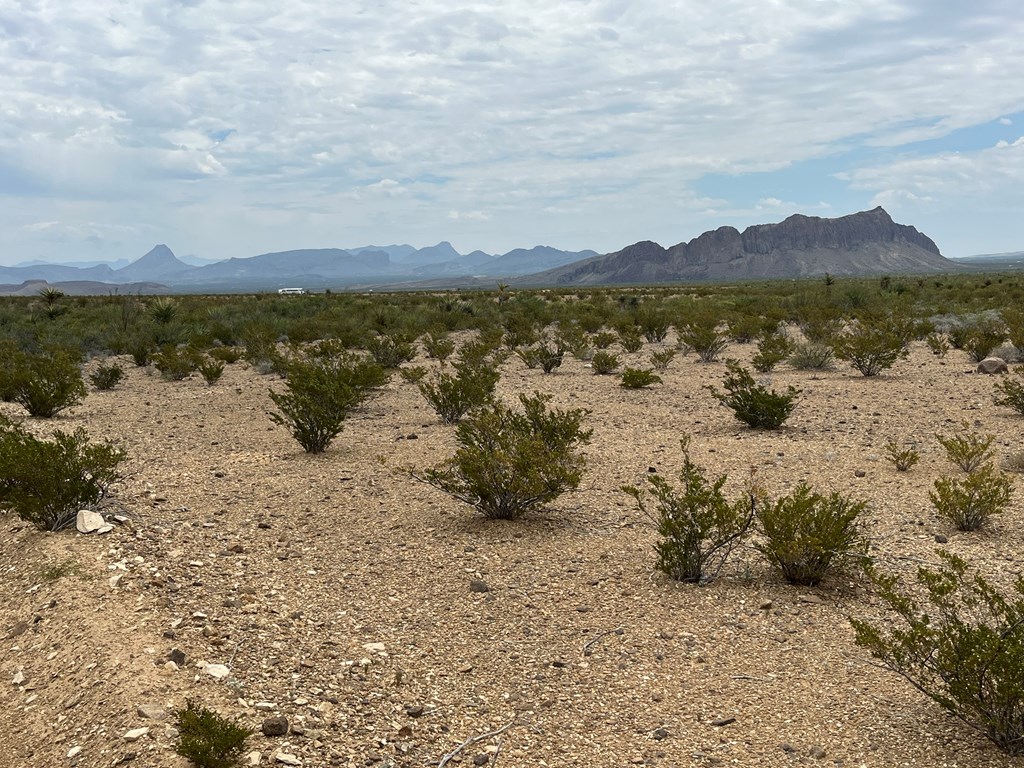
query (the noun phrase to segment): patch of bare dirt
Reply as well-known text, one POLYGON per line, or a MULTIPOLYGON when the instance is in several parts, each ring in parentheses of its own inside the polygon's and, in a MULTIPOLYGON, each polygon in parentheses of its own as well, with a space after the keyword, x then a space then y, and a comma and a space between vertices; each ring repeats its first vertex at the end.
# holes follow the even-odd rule
MULTIPOLYGON (((413 385, 398 377, 354 415, 330 451, 311 457, 268 418, 267 388, 281 383, 236 364, 211 388, 197 376, 175 384, 133 367, 117 390, 93 393, 67 416, 31 426, 41 433, 80 426, 127 449, 126 473, 108 510, 131 518, 108 535, 42 534, 3 514, 0 624, 0 764, 12 766, 181 766, 169 721, 140 715, 140 704, 174 710, 191 698, 259 731, 264 718, 282 714, 291 724, 288 735, 250 739, 264 766, 288 754, 305 766, 434 766, 462 747, 446 764, 591 768, 595 766, 1010 766, 1015 764, 854 646, 847 615, 878 611, 863 584, 839 578, 813 590, 788 587, 747 549, 718 581, 703 588, 668 582, 653 570, 654 531, 619 486, 640 482, 651 467, 674 478, 680 463, 679 437, 689 432, 696 460, 739 492, 752 467, 767 490, 785 494, 801 480, 870 501, 869 529, 888 566, 910 575, 917 559, 934 560, 935 537, 1000 581, 1021 573, 1021 501, 983 534, 958 534, 932 513, 926 491, 949 467, 933 433, 956 431, 962 421, 999 436, 1000 453, 1020 448, 1021 417, 992 404, 993 377, 979 376, 961 352, 940 361, 916 344, 911 358, 875 380, 844 369, 818 374, 780 369, 772 383, 802 388, 802 401, 780 432, 751 432, 701 388, 721 381, 725 366, 676 357, 655 388, 630 392, 572 359, 551 376, 509 359, 499 388, 504 398, 535 389, 553 394, 557 406, 587 406, 594 432, 583 489, 518 522, 492 522, 397 470, 439 462, 453 449, 453 430, 441 424, 413 385), (917 443, 923 461, 908 473, 897 473, 883 455, 888 438, 917 443), (224 680, 209 675, 208 663, 230 668, 224 680), (185 654, 177 669, 167 663, 173 650, 185 654), (123 737, 138 728, 150 729, 134 742, 123 737)), ((754 348, 737 344, 725 354, 748 361, 754 348)), ((649 346, 630 360, 646 362, 649 346)))

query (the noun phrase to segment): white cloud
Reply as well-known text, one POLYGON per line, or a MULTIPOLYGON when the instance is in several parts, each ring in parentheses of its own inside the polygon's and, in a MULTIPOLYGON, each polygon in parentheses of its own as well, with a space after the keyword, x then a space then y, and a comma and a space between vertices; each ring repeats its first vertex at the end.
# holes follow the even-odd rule
MULTIPOLYGON (((132 234, 110 237, 113 258, 144 253, 154 232, 179 249, 211 257, 244 256, 309 240, 342 246, 364 241, 438 242, 495 251, 546 241, 564 247, 610 249, 644 237, 671 243, 694 235, 713 210, 758 220, 793 208, 782 195, 765 194, 759 204, 703 203, 693 187, 704 175, 773 172, 859 145, 894 154, 908 143, 937 137, 1024 111, 1023 16, 1010 0, 984 0, 938 10, 926 0, 779 0, 702 0, 668 5, 651 0, 556 3, 533 0, 453 5, 436 0, 359 5, 298 0, 285 6, 254 0, 225 3, 161 3, 154 0, 99 0, 90 4, 15 4, 0 4, 0 203, 2 259, 45 258, 52 247, 22 222, 60 220, 69 232, 92 221, 115 227, 145 222, 132 234)), ((981 196, 1001 189, 983 152, 937 159, 929 172, 910 158, 848 172, 854 190, 905 205, 941 202, 966 184, 981 196), (921 179, 921 187, 882 172, 902 162, 921 179)), ((799 197, 820 200, 813 187, 799 197)))

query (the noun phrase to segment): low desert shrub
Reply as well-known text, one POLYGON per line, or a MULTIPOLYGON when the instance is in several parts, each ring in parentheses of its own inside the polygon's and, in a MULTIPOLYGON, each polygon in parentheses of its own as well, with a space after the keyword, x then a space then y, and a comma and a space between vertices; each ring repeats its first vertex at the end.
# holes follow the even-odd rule
POLYGON ((621 376, 621 386, 625 388, 634 389, 645 388, 653 384, 661 383, 662 379, 651 370, 628 367, 623 369, 621 376))
POLYGON ((453 363, 453 373, 437 372, 431 379, 419 382, 419 391, 443 421, 448 424, 456 424, 471 410, 491 402, 500 376, 496 362, 485 350, 474 347, 460 352, 460 359, 453 363))
POLYGON ((851 617, 857 644, 961 721, 1010 754, 1024 754, 1024 577, 1017 577, 1010 594, 1001 593, 979 574, 969 574, 966 561, 941 550, 939 568, 919 567, 915 582, 924 595, 924 604, 900 587, 897 577, 870 572, 878 595, 889 610, 890 617, 878 623, 851 617))
POLYGON ((727 480, 725 474, 710 482, 701 468, 692 461, 689 450, 690 439, 688 435, 682 440, 683 464, 679 477, 681 488, 677 490, 659 474, 647 475, 647 489, 627 485, 622 489, 636 500, 641 511, 653 520, 660 538, 655 545, 657 554, 656 567, 671 579, 693 583, 707 583, 718 575, 736 547, 740 544, 750 528, 754 515, 754 492, 731 503, 722 490, 727 480), (647 503, 647 493, 653 498, 653 510, 647 503))
POLYGON ((225 363, 221 360, 209 358, 201 358, 197 365, 197 369, 200 374, 208 385, 212 386, 222 377, 225 367, 225 363))
POLYGON ((455 347, 455 342, 445 331, 431 331, 424 336, 422 342, 426 355, 430 358, 435 359, 443 363, 454 353, 455 347))
POLYGON ((200 362, 200 356, 193 348, 168 345, 150 357, 154 366, 160 373, 162 378, 169 381, 179 381, 184 379, 197 369, 200 362))
POLYGON ((62 411, 79 404, 86 395, 86 389, 82 376, 78 353, 62 349, 24 356, 23 367, 12 372, 12 401, 22 405, 32 417, 50 418, 62 411))
POLYGON ((581 409, 563 410, 546 408, 551 396, 535 393, 519 396, 522 412, 513 410, 499 403, 493 403, 474 412, 458 424, 456 436, 459 447, 451 459, 415 477, 472 506, 485 516, 494 519, 515 519, 536 506, 545 504, 578 487, 587 461, 579 448, 590 440, 591 431, 580 428, 587 411, 581 409))
POLYGON ((605 350, 618 340, 619 336, 617 334, 610 331, 602 331, 591 335, 591 342, 594 347, 599 350, 605 350))
POLYGON ((886 320, 882 319, 862 322, 836 337, 832 344, 836 357, 847 362, 865 377, 877 376, 884 370, 890 368, 900 359, 907 357, 906 337, 886 320))
POLYGON ((905 447, 901 447, 895 440, 889 439, 885 447, 887 456, 893 464, 897 471, 904 472, 908 471, 920 461, 920 454, 913 446, 905 447))
MULTIPOLYGON (((996 392, 995 401, 997 405, 1009 407, 1019 414, 1024 415, 1024 381, 1011 378, 1007 378, 995 385, 996 392)), ((1016 371, 1018 375, 1024 379, 1024 368, 1018 368, 1016 371)))
POLYGON ((925 340, 928 347, 934 355, 941 358, 945 356, 950 349, 950 345, 947 339, 943 334, 936 332, 932 332, 926 336, 925 340))
POLYGON ((669 363, 673 360, 677 352, 675 349, 666 349, 653 352, 649 355, 651 364, 655 370, 664 371, 668 368, 669 363))
POLYGON ((825 344, 814 342, 807 342, 796 344, 788 359, 788 365, 797 370, 829 371, 835 369, 834 358, 834 353, 831 347, 825 344))
POLYGON ((754 381, 750 372, 734 361, 728 361, 727 366, 727 373, 723 383, 724 393, 709 385, 704 386, 714 397, 733 411, 736 418, 754 428, 765 429, 778 429, 795 409, 800 390, 790 385, 785 392, 780 393, 754 381))
POLYGON ((704 321, 695 321, 684 323, 677 328, 678 336, 681 343, 696 353, 701 363, 715 362, 728 345, 728 335, 719 332, 713 319, 704 321))
POLYGON ((979 362, 989 356, 994 349, 1002 344, 1007 335, 1007 328, 1001 319, 991 318, 984 318, 975 321, 968 326, 968 331, 962 347, 974 362, 979 362))
POLYGON ((190 700, 185 708, 174 712, 175 725, 179 734, 175 751, 201 768, 230 768, 239 764, 249 737, 253 735, 253 731, 190 700))
POLYGON ((122 380, 124 375, 124 369, 119 365, 115 363, 108 365, 99 365, 94 372, 89 375, 89 379, 98 390, 110 390, 122 380))
POLYGON ((644 339, 634 327, 620 329, 618 332, 618 341, 623 350, 628 353, 633 353, 638 351, 643 347, 644 339))
POLYGON ((73 524, 80 509, 93 506, 104 497, 110 484, 118 478, 117 467, 125 457, 124 452, 104 443, 90 444, 86 431, 81 428, 70 434, 55 430, 51 441, 38 439, 22 427, 0 416, 0 506, 6 507, 41 530, 56 531, 73 524))
POLYGON ((540 367, 546 375, 551 373, 563 363, 564 351, 559 348, 555 348, 544 343, 530 347, 517 349, 516 353, 530 369, 540 367))
POLYGON ((995 439, 994 435, 982 435, 972 432, 965 421, 962 425, 962 432, 949 437, 936 434, 936 438, 946 451, 948 460, 959 467, 963 472, 970 473, 993 458, 991 447, 995 439))
POLYGON ((234 346, 215 346, 206 351, 210 357, 226 364, 231 364, 235 363, 242 358, 242 350, 234 346))
POLYGON ((619 360, 617 356, 606 351, 596 351, 592 358, 591 363, 593 373, 597 375, 611 375, 619 365, 619 360))
POLYGON ((825 496, 812 491, 808 485, 801 483, 790 495, 782 497, 773 502, 765 501, 758 506, 757 517, 763 537, 755 546, 789 583, 814 586, 838 566, 852 563, 863 564, 867 555, 868 542, 861 529, 859 518, 866 506, 866 502, 855 502, 836 493, 825 496))
POLYGON ((346 354, 335 358, 301 359, 290 361, 287 368, 286 391, 269 393, 271 399, 281 412, 270 413, 271 420, 287 428, 307 453, 323 453, 343 428, 343 423, 350 411, 365 400, 387 381, 387 373, 372 360, 346 354))
POLYGON ((783 332, 770 332, 761 334, 758 338, 757 350, 751 361, 755 370, 761 373, 769 373, 780 363, 784 361, 793 353, 795 346, 794 342, 783 332))
POLYGON ((986 463, 959 477, 939 477, 934 484, 934 490, 929 491, 929 497, 938 514, 951 522, 961 531, 975 531, 983 527, 992 516, 1004 512, 1010 501, 1013 489, 1013 483, 1002 474, 993 463, 986 463))
POLYGON ((408 366, 399 369, 399 374, 404 381, 417 384, 423 380, 427 373, 427 369, 422 366, 408 366))
POLYGON ((414 345, 404 337, 392 334, 379 334, 369 338, 366 342, 366 348, 373 359, 382 369, 397 369, 402 363, 410 361, 415 358, 416 352, 414 345))

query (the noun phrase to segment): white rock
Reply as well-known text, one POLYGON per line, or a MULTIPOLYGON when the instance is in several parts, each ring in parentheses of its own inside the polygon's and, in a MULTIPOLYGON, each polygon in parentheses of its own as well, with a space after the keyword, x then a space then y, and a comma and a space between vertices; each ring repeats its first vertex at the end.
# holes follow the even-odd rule
POLYGON ((116 588, 123 577, 125 575, 124 572, 119 572, 112 576, 108 579, 108 583, 111 588, 116 588))
POLYGON ((168 714, 167 710, 163 707, 157 704, 144 703, 137 706, 136 711, 139 717, 155 720, 163 720, 167 718, 168 714))
POLYGON ((103 528, 106 524, 103 518, 100 514, 90 510, 84 509, 77 512, 76 523, 76 527, 78 531, 85 534, 93 532, 103 528))
POLYGON ((365 650, 371 653, 386 654, 386 647, 384 643, 376 642, 371 643, 367 643, 362 646, 365 650))
POLYGON ((261 701, 263 702, 258 702, 254 705, 255 709, 263 711, 274 711, 277 707, 276 703, 265 701, 261 701))
POLYGON ((261 752, 257 751, 252 751, 247 755, 246 760, 246 764, 249 766, 258 766, 262 760, 262 756, 261 752))
POLYGON ((96 530, 97 535, 105 534, 111 532, 114 527, 112 524, 107 523, 102 526, 96 530))
POLYGON ((281 752, 277 752, 274 756, 275 761, 286 765, 295 766, 301 766, 302 762, 299 758, 291 754, 281 752))
POLYGON ((230 674, 230 669, 226 665, 218 664, 207 664, 204 668, 205 672, 216 679, 222 679, 228 677, 230 674))
POLYGON ((129 742, 133 742, 138 740, 150 732, 148 727, 143 727, 130 730, 123 735, 123 739, 129 742))
POLYGON ((26 681, 26 677, 20 668, 15 674, 12 680, 12 685, 21 685, 26 681))
POLYGON ((82 746, 74 746, 68 751, 67 756, 69 758, 73 758, 77 756, 82 750, 82 746))

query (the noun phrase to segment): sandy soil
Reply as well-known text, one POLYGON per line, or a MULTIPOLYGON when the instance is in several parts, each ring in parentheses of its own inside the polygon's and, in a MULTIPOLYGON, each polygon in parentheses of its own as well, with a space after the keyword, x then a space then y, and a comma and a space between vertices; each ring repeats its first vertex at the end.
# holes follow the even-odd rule
MULTIPOLYGON (((854 646, 847 615, 871 615, 879 609, 863 584, 839 578, 812 590, 787 586, 750 550, 742 551, 719 580, 704 588, 668 582, 653 570, 653 530, 620 485, 641 482, 650 466, 674 477, 680 462, 679 437, 693 434, 693 455, 711 474, 729 473, 731 489, 740 490, 752 466, 770 492, 785 493, 801 480, 870 501, 869 531, 887 566, 909 575, 917 559, 934 560, 936 535, 999 581, 1020 574, 1023 530, 1020 480, 1012 509, 984 533, 959 535, 932 513, 926 491, 949 467, 933 435, 969 423, 997 435, 1000 454, 1020 449, 1024 419, 992 404, 993 378, 978 375, 961 351, 938 360, 917 344, 910 358, 875 380, 841 368, 823 375, 780 369, 772 383, 802 387, 802 401, 782 431, 748 431, 701 387, 720 383, 725 366, 677 356, 657 387, 630 392, 572 359, 550 377, 510 358, 499 388, 504 398, 535 389, 552 393, 558 406, 587 406, 594 433, 584 487, 548 509, 512 523, 491 521, 398 470, 438 462, 453 448, 453 429, 440 423, 413 385, 398 377, 354 415, 328 453, 310 457, 268 417, 268 388, 281 382, 236 364, 211 388, 197 376, 174 384, 126 362, 127 380, 112 392, 91 392, 83 404, 57 420, 31 423, 39 433, 81 426, 126 448, 130 457, 107 511, 131 518, 108 535, 41 534, 4 512, 0 590, 0 764, 7 766, 181 766, 169 721, 142 717, 136 709, 147 703, 173 710, 192 698, 259 731, 265 717, 287 716, 290 734, 250 739, 264 766, 283 752, 306 766, 434 766, 473 737, 508 728, 465 747, 448 765, 569 766, 1006 766, 1017 765, 854 646), (918 445, 923 461, 908 473, 897 473, 883 455, 888 438, 918 445), (229 666, 225 680, 207 674, 206 663, 229 666), (186 654, 179 670, 166 667, 172 649, 186 654), (489 592, 470 591, 470 580, 484 580, 489 592), (132 742, 124 734, 146 726, 149 732, 132 742)), ((725 354, 748 361, 753 347, 735 344, 725 354)), ((650 346, 630 359, 645 362, 650 346)))

